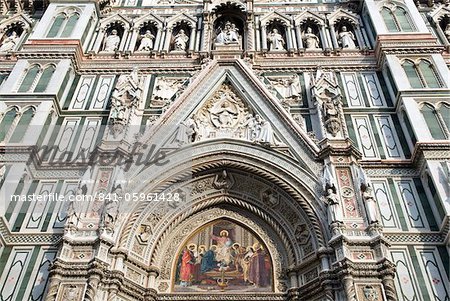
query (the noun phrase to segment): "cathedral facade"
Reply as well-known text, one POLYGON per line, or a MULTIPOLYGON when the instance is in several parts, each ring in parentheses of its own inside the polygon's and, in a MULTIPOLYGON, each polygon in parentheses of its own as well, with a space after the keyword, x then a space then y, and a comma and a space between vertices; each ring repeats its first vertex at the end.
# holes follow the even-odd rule
POLYGON ((447 0, 285 0, 0 0, 0 301, 100 301, 213 300, 272 301, 292 300, 407 301, 450 301, 450 141, 450 7, 447 0))

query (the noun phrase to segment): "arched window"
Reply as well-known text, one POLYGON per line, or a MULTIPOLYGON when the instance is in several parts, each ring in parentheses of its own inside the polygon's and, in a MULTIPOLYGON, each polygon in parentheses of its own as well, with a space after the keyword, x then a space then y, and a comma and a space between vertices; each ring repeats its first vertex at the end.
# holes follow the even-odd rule
POLYGON ((433 106, 426 104, 422 107, 422 109, 421 110, 426 122, 431 134, 434 139, 445 139, 445 137, 441 127, 440 124, 438 117, 435 110, 433 106))
POLYGON ((60 13, 60 14, 56 16, 51 27, 47 34, 47 38, 51 38, 60 37, 65 38, 70 37, 74 29, 79 18, 80 17, 78 13, 64 14, 66 13, 60 13))
POLYGON ((412 88, 422 88, 423 86, 421 79, 415 64, 411 61, 407 60, 403 63, 403 68, 406 74, 412 88))
POLYGON ((64 37, 69 37, 72 33, 74 28, 75 28, 76 23, 78 22, 79 16, 78 14, 72 14, 68 19, 62 32, 61 37, 66 38, 64 37))
POLYGON ((28 92, 33 84, 40 70, 40 68, 38 65, 34 65, 32 68, 28 69, 28 71, 23 80, 21 85, 18 90, 18 92, 28 92))
POLYGON ((428 87, 433 88, 439 88, 440 86, 439 82, 436 75, 435 71, 432 65, 432 64, 427 61, 423 60, 421 60, 418 66, 423 79, 428 87))
POLYGON ((389 32, 410 32, 414 31, 413 24, 412 26, 411 20, 407 12, 404 8, 395 6, 393 8, 383 7, 381 10, 381 14, 384 20, 386 26, 389 32))
POLYGON ((30 107, 23 113, 17 125, 14 130, 13 134, 9 140, 9 142, 16 143, 21 142, 28 128, 32 118, 34 115, 34 109, 30 107))
POLYGON ((450 105, 444 104, 443 103, 439 109, 439 114, 441 115, 442 119, 444 121, 446 128, 447 126, 448 131, 450 131, 450 105))
POLYGON ((399 26, 401 31, 409 32, 413 31, 413 28, 409 18, 409 16, 406 10, 400 7, 397 7, 394 13, 399 26))
POLYGON ((440 88, 441 86, 436 73, 432 64, 425 60, 420 60, 418 64, 415 63, 409 60, 404 60, 403 67, 407 76, 409 81, 412 88, 422 88, 426 87, 431 88, 440 88))
POLYGON ((59 14, 54 20, 52 25, 47 35, 48 38, 53 38, 57 36, 62 26, 62 25, 66 19, 66 15, 64 14, 59 14))
POLYGON ((42 73, 38 82, 34 90, 34 92, 43 92, 45 91, 52 76, 55 70, 55 68, 53 65, 49 65, 51 66, 46 67, 42 73))
POLYGON ((0 123, 0 141, 3 141, 5 138, 7 134, 17 115, 17 110, 16 108, 12 108, 14 109, 9 110, 4 116, 1 122, 0 123))
POLYGON ((399 30, 399 29, 396 24, 394 17, 391 10, 385 7, 383 7, 382 11, 381 9, 381 14, 383 18, 387 28, 389 32, 398 32, 399 30))
POLYGON ((43 69, 39 65, 35 65, 28 70, 17 92, 45 92, 46 89, 50 81, 55 70, 55 65, 49 65, 43 69))

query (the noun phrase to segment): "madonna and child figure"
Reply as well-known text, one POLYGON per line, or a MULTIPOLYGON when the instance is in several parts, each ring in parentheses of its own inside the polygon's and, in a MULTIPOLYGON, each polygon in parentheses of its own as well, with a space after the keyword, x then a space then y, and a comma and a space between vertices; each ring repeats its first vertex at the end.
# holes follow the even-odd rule
POLYGON ((227 221, 220 221, 212 226, 207 227, 198 233, 186 243, 178 257, 177 267, 175 273, 175 291, 186 292, 212 291, 220 290, 218 283, 224 278, 227 284, 227 291, 271 291, 271 276, 272 270, 270 258, 266 248, 246 229, 227 221))

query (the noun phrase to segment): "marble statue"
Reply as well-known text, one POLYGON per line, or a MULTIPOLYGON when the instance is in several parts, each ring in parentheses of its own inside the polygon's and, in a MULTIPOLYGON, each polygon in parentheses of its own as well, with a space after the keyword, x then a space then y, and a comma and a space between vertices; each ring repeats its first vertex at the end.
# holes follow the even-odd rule
POLYGON ((176 134, 174 142, 178 143, 180 145, 191 143, 197 132, 197 128, 195 123, 193 119, 189 119, 181 122, 178 128, 178 130, 176 134))
POLYGON ((113 29, 110 34, 106 37, 103 49, 103 51, 108 52, 113 52, 117 50, 119 46, 121 39, 118 35, 118 31, 115 29, 113 29))
POLYGON ((10 35, 11 36, 5 37, 0 46, 0 52, 5 52, 9 51, 14 50, 19 41, 19 37, 15 31, 12 31, 10 35))
POLYGON ((304 45, 306 49, 319 49, 319 39, 312 31, 311 27, 307 27, 306 31, 303 35, 304 45))
POLYGON ((256 118, 256 122, 259 123, 259 127, 260 127, 258 135, 256 139, 256 142, 262 143, 262 144, 275 145, 275 138, 273 129, 271 125, 268 121, 261 118, 259 114, 254 117, 256 118))
POLYGON ((294 75, 287 77, 279 78, 275 80, 274 81, 273 85, 276 90, 284 99, 297 99, 301 98, 301 87, 300 82, 298 76, 294 75))
POLYGON ((327 205, 328 211, 328 220, 330 224, 336 222, 341 222, 343 221, 343 217, 341 209, 339 204, 340 204, 339 198, 337 194, 335 192, 335 187, 334 185, 332 186, 328 186, 325 195, 325 200, 327 205))
POLYGON ((220 32, 217 36, 215 42, 217 44, 238 44, 239 42, 239 37, 238 30, 235 24, 231 23, 232 22, 227 21, 224 26, 225 27, 218 29, 221 31, 220 32))
POLYGON ((346 26, 342 26, 341 31, 338 35, 338 41, 342 48, 352 49, 356 49, 355 38, 354 34, 350 31, 349 32, 346 26))
POLYGON ((174 50, 177 51, 186 51, 187 47, 187 44, 189 40, 189 38, 185 33, 183 29, 180 29, 176 36, 175 34, 174 41, 174 50))
POLYGON ((285 42, 282 36, 278 31, 277 29, 273 29, 271 33, 268 35, 267 39, 269 43, 269 49, 270 51, 277 50, 285 50, 285 42))
POLYGON ((379 221, 376 201, 373 194, 373 191, 370 185, 368 185, 363 192, 363 198, 365 202, 366 206, 367 213, 367 217, 369 224, 377 223, 379 221))
POLYGON ((139 46, 138 51, 149 51, 153 49, 153 41, 155 37, 151 32, 150 30, 147 30, 143 36, 141 40, 141 42, 139 46))

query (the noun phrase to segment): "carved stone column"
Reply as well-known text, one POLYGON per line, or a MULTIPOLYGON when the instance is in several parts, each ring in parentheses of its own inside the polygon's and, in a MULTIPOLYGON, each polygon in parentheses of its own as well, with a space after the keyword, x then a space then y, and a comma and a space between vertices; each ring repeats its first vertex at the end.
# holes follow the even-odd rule
POLYGON ((356 292, 355 290, 353 277, 350 275, 348 275, 344 277, 343 282, 344 290, 346 298, 346 300, 351 301, 356 301, 356 292))

